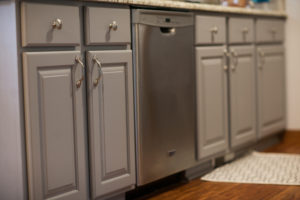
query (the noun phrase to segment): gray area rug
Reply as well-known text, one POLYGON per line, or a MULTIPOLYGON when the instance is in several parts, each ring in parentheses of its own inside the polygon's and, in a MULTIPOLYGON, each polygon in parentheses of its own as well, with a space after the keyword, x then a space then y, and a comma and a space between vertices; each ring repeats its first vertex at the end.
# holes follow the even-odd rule
POLYGON ((205 175, 201 179, 206 181, 225 182, 243 183, 266 184, 293 185, 300 185, 300 155, 296 154, 270 153, 265 153, 253 152, 233 162, 220 167, 205 175))

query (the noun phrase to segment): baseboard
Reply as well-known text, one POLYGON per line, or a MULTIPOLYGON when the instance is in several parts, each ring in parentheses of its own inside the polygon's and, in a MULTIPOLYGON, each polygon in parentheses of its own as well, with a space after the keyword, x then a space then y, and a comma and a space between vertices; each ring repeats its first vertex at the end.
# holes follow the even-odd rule
POLYGON ((194 167, 190 168, 185 171, 185 176, 189 181, 200 177, 214 169, 214 159, 210 159, 194 167))
POLYGON ((300 134, 300 130, 286 130, 285 135, 285 136, 294 135, 299 135, 300 134))
POLYGON ((257 143, 254 147, 253 149, 257 151, 263 151, 275 145, 280 143, 285 136, 285 131, 283 132, 281 132, 275 135, 274 135, 264 138, 257 143))
POLYGON ((286 130, 286 133, 295 133, 300 134, 300 129, 290 129, 286 130))

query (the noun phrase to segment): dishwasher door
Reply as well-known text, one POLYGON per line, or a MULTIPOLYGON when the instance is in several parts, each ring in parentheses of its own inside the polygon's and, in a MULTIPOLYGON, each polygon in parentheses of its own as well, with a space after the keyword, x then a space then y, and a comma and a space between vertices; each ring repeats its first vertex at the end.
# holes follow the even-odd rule
POLYGON ((133 26, 135 61, 135 85, 136 107, 137 165, 137 184, 142 185, 167 176, 191 167, 195 162, 196 113, 195 92, 194 35, 194 26, 193 15, 189 13, 157 11, 151 10, 133 10, 133 26))

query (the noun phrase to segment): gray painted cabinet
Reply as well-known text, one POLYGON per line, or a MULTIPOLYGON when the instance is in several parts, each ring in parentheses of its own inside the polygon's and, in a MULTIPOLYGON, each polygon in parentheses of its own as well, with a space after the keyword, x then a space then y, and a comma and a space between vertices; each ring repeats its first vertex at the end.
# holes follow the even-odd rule
POLYGON ((104 44, 106 45, 127 44, 131 43, 130 26, 130 9, 127 7, 119 7, 115 6, 113 7, 86 7, 85 29, 86 39, 86 43, 89 45, 99 45, 104 44))
POLYGON ((242 46, 230 47, 230 112, 231 134, 231 147, 235 148, 242 145, 246 143, 253 142, 256 140, 256 92, 255 88, 256 84, 255 73, 255 59, 254 48, 251 44, 247 46, 242 46))
POLYGON ((88 71, 89 127, 90 168, 92 195, 93 199, 102 196, 110 194, 114 192, 127 189, 135 184, 135 164, 134 139, 133 95, 132 64, 132 54, 131 50, 113 50, 111 51, 90 51, 87 53, 88 71))
POLYGON ((228 79, 226 62, 225 47, 223 46, 216 47, 196 47, 196 77, 197 99, 197 124, 198 146, 198 160, 221 152, 225 152, 228 146, 228 104, 227 83, 228 79))
POLYGON ((79 6, 64 5, 60 5, 48 4, 33 2, 35 3, 22 1, 21 4, 21 12, 22 46, 78 46, 80 43, 80 23, 79 6))
POLYGON ((269 43, 280 42, 284 41, 284 20, 278 19, 257 19, 256 24, 256 42, 259 43, 269 43))
POLYGON ((195 38, 195 42, 197 45, 206 44, 224 44, 226 41, 226 18, 223 16, 214 16, 196 15, 195 18, 195 33, 196 37, 195 38))
POLYGON ((82 200, 88 198, 87 183, 86 133, 84 109, 85 111, 84 83, 79 88, 78 81, 82 76, 82 67, 79 62, 76 62, 75 58, 81 56, 79 51, 60 52, 31 52, 23 53, 23 68, 25 107, 26 130, 27 163, 29 191, 29 199, 36 199, 82 200))
POLYGON ((284 49, 282 45, 268 45, 264 46, 257 46, 257 60, 258 92, 259 128, 260 137, 264 137, 278 132, 285 129, 285 80, 284 57, 284 49))
POLYGON ((254 41, 254 22, 253 18, 245 18, 238 16, 240 17, 229 17, 228 22, 228 43, 232 44, 245 43, 250 43, 254 41))

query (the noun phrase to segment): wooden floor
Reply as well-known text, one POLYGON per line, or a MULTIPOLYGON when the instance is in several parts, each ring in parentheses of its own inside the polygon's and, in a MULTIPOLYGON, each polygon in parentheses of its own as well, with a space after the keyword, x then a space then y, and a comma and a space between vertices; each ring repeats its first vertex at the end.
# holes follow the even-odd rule
MULTIPOLYGON (((275 200, 300 200, 300 186, 291 186, 273 185, 251 184, 227 183, 207 182, 197 179, 152 197, 148 198, 148 200, 203 200, 201 199, 210 200, 262 200, 266 199, 275 200)), ((289 132, 285 134, 283 141, 279 144, 272 147, 266 150, 266 152, 276 152, 300 154, 300 132, 289 132)))

